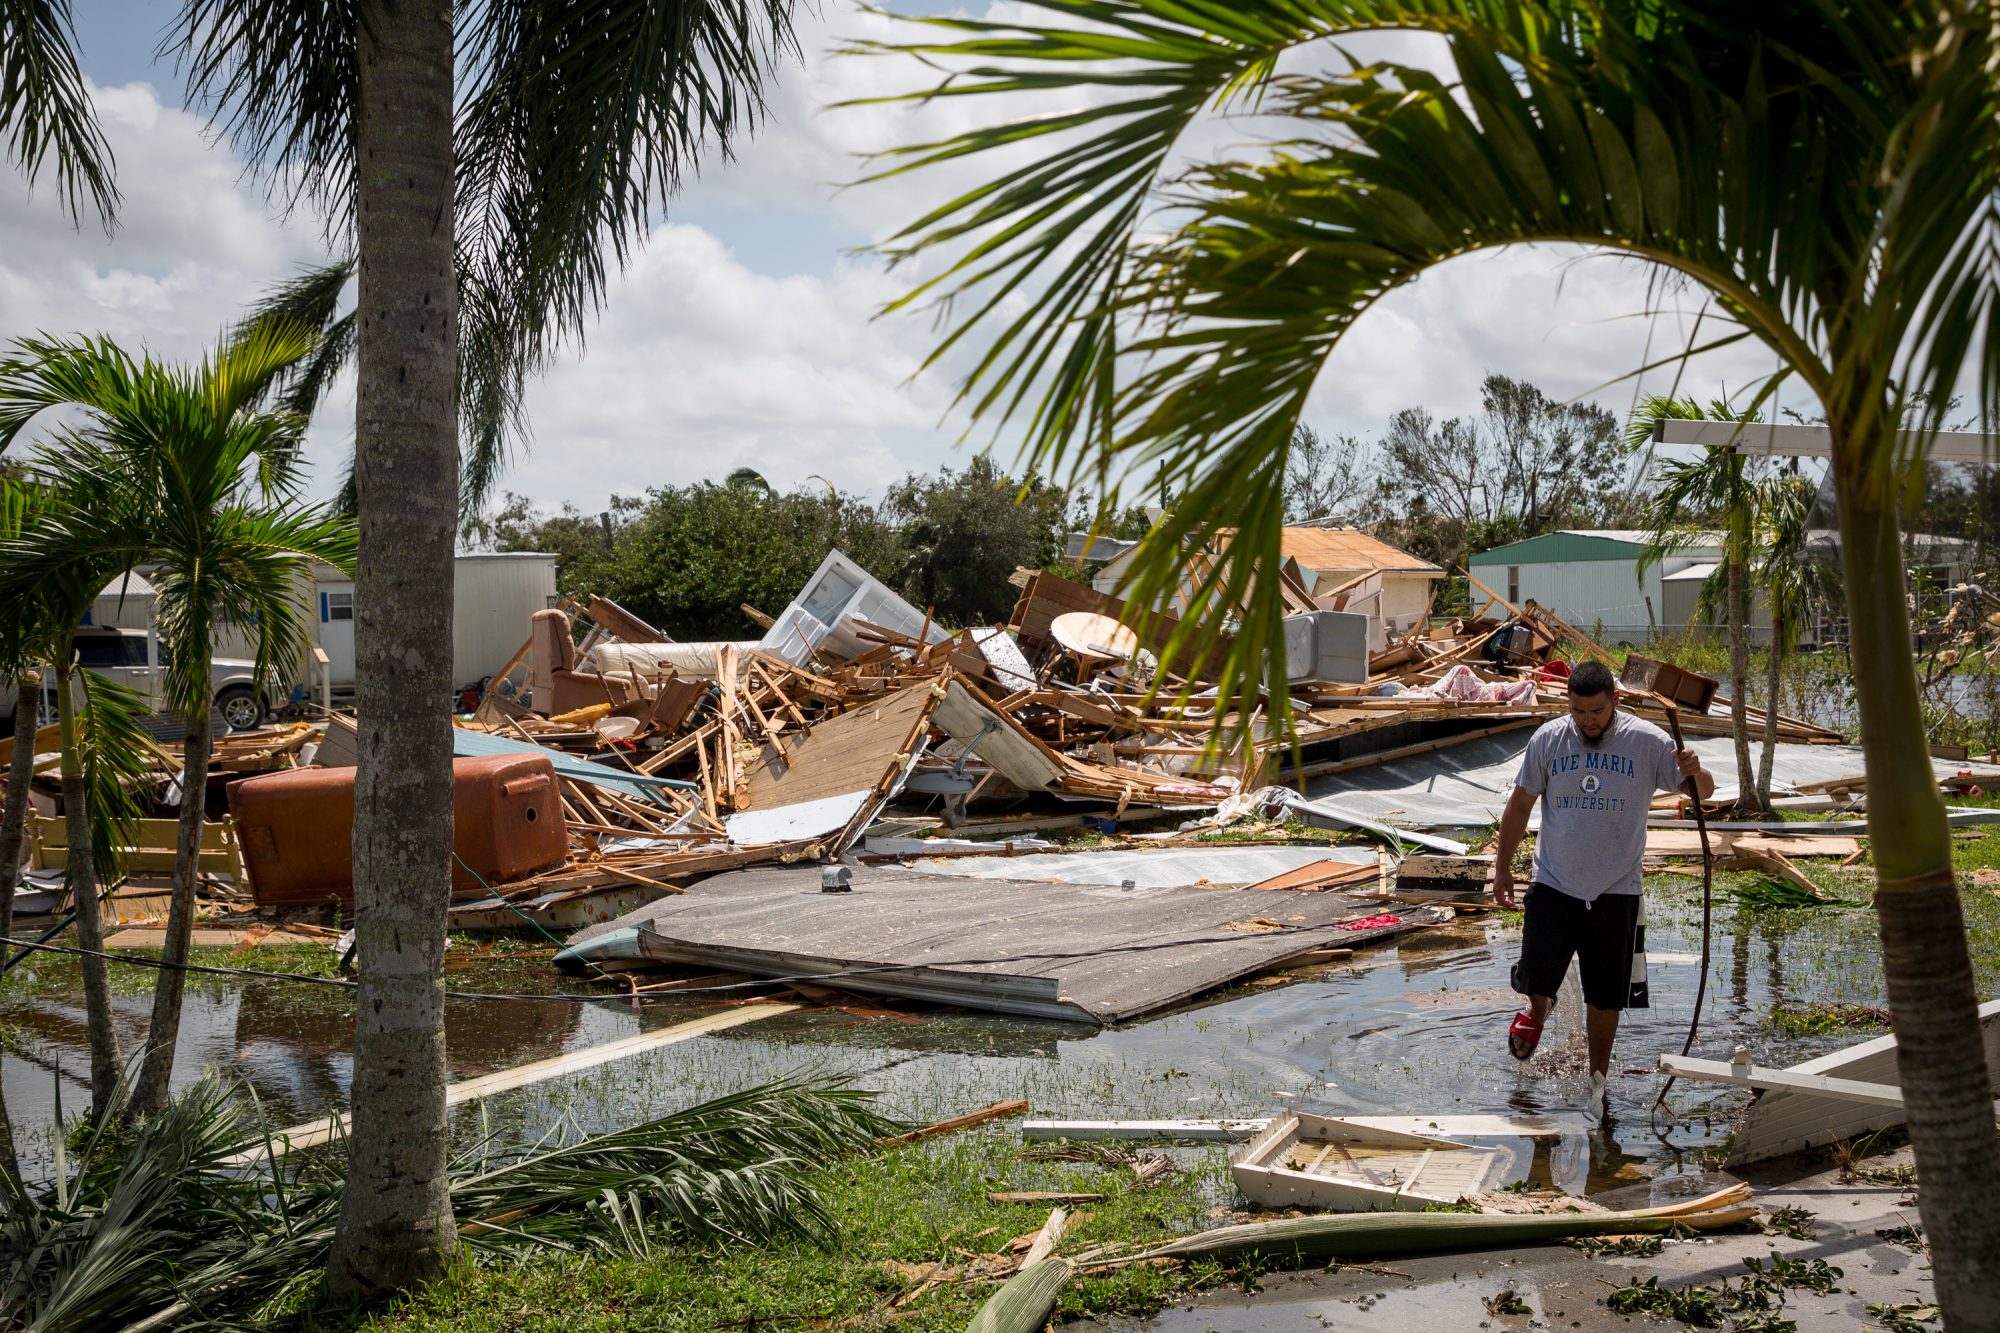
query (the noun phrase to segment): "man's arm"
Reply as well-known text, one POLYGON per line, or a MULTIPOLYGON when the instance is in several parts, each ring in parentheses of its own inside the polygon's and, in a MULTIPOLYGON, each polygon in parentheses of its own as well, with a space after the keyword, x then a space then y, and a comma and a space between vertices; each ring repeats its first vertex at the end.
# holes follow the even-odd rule
POLYGON ((1500 822, 1495 846, 1496 860, 1493 885, 1495 899, 1501 908, 1510 909, 1515 907, 1514 879, 1512 864, 1537 796, 1517 785, 1511 793, 1500 822))

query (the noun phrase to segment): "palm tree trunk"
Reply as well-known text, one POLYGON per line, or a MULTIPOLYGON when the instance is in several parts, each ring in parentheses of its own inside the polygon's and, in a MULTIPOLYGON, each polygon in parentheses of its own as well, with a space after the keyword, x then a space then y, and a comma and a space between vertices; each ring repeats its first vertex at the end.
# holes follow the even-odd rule
POLYGON ((1781 642, 1792 638, 1788 627, 1780 625, 1774 615, 1767 678, 1767 695, 1756 790, 1760 806, 1767 812, 1772 811, 1771 793, 1778 728, 1782 659, 1781 642))
POLYGON ((187 975, 181 968, 188 960, 197 884, 210 744, 210 712, 204 708, 190 722, 185 740, 174 883, 161 959, 163 965, 156 981, 145 1060, 128 1110, 136 1116, 152 1115, 167 1106, 187 975))
POLYGON ((78 741, 74 668, 70 666, 71 644, 64 642, 56 664, 57 707, 62 743, 61 776, 67 848, 66 883, 73 908, 81 965, 91 1066, 92 1116, 109 1114, 122 1079, 122 1061, 113 1021, 91 832, 91 816, 78 741))
MULTIPOLYGON (((1898 1044, 1898 1067, 1920 1182, 1919 1209, 1946 1326, 1957 1333, 2000 1329, 2000 1305, 1990 1295, 2000 1280, 2000 1151, 1965 925, 1953 870, 1949 829, 1923 737, 1901 552, 1892 510, 1876 502, 1836 462, 1852 658, 1869 783, 1868 824, 1879 882, 1876 896, 1887 995, 1898 1044)), ((1836 456, 1854 457, 1836 426, 1836 456)))
POLYGON ((450 879, 452 784, 448 707, 452 662, 453 549, 457 514, 456 285, 453 261, 453 0, 369 0, 360 10, 356 217, 359 262, 356 466, 360 540, 356 585, 357 710, 360 728, 353 855, 359 968, 348 1178, 327 1278, 333 1292, 366 1298, 409 1287, 439 1273, 457 1246, 447 1187, 446 1068, 441 977, 450 879))
MULTIPOLYGON (((1747 709, 1749 674, 1747 636, 1745 560, 1738 554, 1732 553, 1727 572, 1727 609, 1730 665, 1732 733, 1738 772, 1738 806, 1749 807, 1756 801, 1757 790, 1750 755, 1747 709)), ((1735 552, 1742 550, 1732 542, 1735 552)))
POLYGON ((38 672, 22 671, 17 678, 17 699, 14 722, 14 744, 10 761, 4 807, 0 807, 0 938, 12 936, 14 898, 18 883, 32 778, 41 678, 38 672))

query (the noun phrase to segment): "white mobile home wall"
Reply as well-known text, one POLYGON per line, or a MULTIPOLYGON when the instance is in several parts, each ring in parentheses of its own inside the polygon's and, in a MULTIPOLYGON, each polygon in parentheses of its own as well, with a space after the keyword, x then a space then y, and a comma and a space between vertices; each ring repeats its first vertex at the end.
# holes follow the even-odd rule
POLYGON ((465 687, 499 670, 527 640, 532 614, 557 605, 556 556, 545 552, 461 553, 455 560, 454 601, 454 683, 465 687))
MULTIPOLYGON (((1608 643, 1644 644, 1655 631, 1673 630, 1663 578, 1717 554, 1713 544, 1695 545, 1669 556, 1639 574, 1640 535, 1608 531, 1558 531, 1473 555, 1467 564, 1473 576, 1494 593, 1518 606, 1531 599, 1585 632, 1596 633, 1608 643)), ((1474 610, 1484 599, 1474 589, 1474 610)))
MULTIPOLYGON (((526 640, 532 613, 556 605, 556 556, 547 552, 460 553, 454 563, 454 685, 469 685, 500 668, 526 640)), ((341 619, 328 595, 353 594, 353 581, 329 565, 316 571, 306 615, 311 642, 328 656, 328 679, 334 690, 352 687, 355 676, 352 619, 341 619)), ((153 597, 149 586, 142 595, 108 593, 96 599, 90 623, 128 628, 147 628, 151 622, 153 597)), ((256 640, 240 627, 220 626, 214 649, 217 657, 254 657, 256 640)))

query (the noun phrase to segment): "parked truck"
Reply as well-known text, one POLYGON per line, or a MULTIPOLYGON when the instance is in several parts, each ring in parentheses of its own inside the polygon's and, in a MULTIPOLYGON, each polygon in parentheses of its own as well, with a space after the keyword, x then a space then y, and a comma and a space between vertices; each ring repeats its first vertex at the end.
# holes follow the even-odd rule
MULTIPOLYGON (((83 626, 76 631, 75 648, 79 665, 142 693, 156 710, 165 710, 163 670, 158 639, 148 630, 103 626, 83 626)), ((250 730, 289 701, 290 693, 273 674, 258 682, 253 660, 218 657, 210 659, 210 675, 215 709, 230 731, 250 730)), ((18 695, 16 681, 0 678, 0 727, 10 726, 18 695)))

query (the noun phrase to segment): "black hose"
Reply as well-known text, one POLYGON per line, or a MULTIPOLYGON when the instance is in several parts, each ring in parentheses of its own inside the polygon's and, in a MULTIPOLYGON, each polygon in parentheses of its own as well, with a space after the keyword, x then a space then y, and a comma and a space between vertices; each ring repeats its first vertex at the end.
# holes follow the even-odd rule
MULTIPOLYGON (((1712 900, 1714 860, 1702 801, 1696 779, 1689 777, 1684 784, 1684 790, 1691 799, 1702 852, 1703 866, 1703 902, 1700 968, 1694 1007, 1681 1055, 1688 1056, 1697 1038, 1704 1003, 1711 958, 1712 900)), ((1665 711, 1677 750, 1685 749, 1676 709, 1668 705, 1665 711)), ((1677 1078, 1670 1075, 1662 1086, 1653 1107, 1654 1114, 1665 1108, 1671 1116, 1671 1108, 1666 1108, 1666 1098, 1677 1078)))
MULTIPOLYGON (((76 913, 74 909, 35 939, 34 944, 44 944, 74 921, 76 913)), ((34 951, 32 945, 23 948, 11 958, 0 963, 0 977, 4 975, 34 951)))

